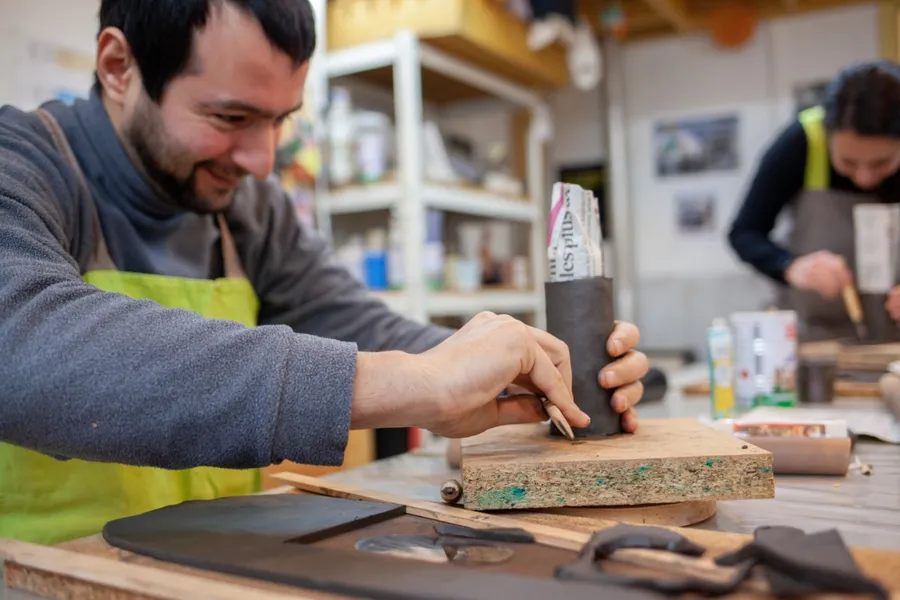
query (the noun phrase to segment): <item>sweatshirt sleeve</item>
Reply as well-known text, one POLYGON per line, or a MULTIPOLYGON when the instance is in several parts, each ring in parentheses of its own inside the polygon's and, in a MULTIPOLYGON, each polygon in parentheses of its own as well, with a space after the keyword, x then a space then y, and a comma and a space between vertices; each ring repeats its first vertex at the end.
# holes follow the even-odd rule
POLYGON ((776 282, 785 283, 784 274, 794 257, 788 250, 771 240, 770 234, 781 211, 793 200, 803 187, 807 152, 807 141, 802 125, 797 121, 787 127, 770 146, 763 156, 744 200, 729 232, 729 242, 740 259, 776 282))
POLYGON ((336 261, 324 237, 317 232, 310 230, 296 218, 291 201, 279 185, 272 179, 264 181, 248 181, 248 189, 241 190, 241 203, 235 203, 229 220, 244 261, 251 268, 248 273, 261 299, 260 322, 286 325, 299 332, 356 343, 361 351, 399 350, 414 353, 423 352, 440 343, 454 332, 450 329, 416 322, 392 311, 381 301, 371 295, 362 283, 336 261))
POLYGON ((357 351, 355 343, 299 334, 283 324, 252 328, 99 290, 83 281, 75 256, 81 251, 73 240, 84 234, 78 215, 84 204, 74 175, 35 128, 0 113, 0 357, 0 440, 57 457, 178 469, 199 466, 243 468, 260 467, 284 460, 321 465, 340 465, 346 448, 357 351))

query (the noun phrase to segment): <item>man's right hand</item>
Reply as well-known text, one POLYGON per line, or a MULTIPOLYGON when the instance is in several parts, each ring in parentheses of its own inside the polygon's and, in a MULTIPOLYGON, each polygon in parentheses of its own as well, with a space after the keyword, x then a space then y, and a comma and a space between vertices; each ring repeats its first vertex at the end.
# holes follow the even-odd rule
POLYGON ((573 427, 587 427, 590 418, 574 404, 571 389, 571 367, 568 350, 564 343, 547 333, 507 316, 482 312, 441 344, 420 355, 390 352, 359 355, 352 414, 352 428, 415 426, 451 438, 470 437, 493 427, 506 424, 545 421, 547 417, 536 395, 526 394, 497 399, 511 383, 545 397, 558 407, 573 427))
POLYGON ((830 299, 838 297, 846 286, 852 284, 852 275, 843 257, 828 251, 823 250, 804 255, 794 260, 785 272, 785 278, 789 285, 797 289, 815 291, 824 298, 830 299))

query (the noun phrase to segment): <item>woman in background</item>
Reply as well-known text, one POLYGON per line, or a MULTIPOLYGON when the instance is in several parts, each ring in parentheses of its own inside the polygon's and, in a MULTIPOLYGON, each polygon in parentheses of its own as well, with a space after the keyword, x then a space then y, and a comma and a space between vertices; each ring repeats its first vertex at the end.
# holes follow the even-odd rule
MULTIPOLYGON (((804 111, 782 131, 764 154, 748 192, 729 232, 729 242, 741 260, 785 287, 783 308, 797 310, 803 339, 830 339, 854 335, 854 330, 840 297, 843 289, 854 282, 854 235, 853 206, 862 203, 895 203, 900 201, 900 66, 886 61, 872 61, 845 67, 830 84, 824 104, 804 111), (778 215, 788 206, 794 211, 793 229, 787 248, 776 243, 770 236, 778 215)), ((886 312, 895 320, 900 319, 900 287, 894 287, 885 298, 863 298, 866 312, 886 312)), ((900 330, 892 325, 869 335, 897 339, 900 330)))

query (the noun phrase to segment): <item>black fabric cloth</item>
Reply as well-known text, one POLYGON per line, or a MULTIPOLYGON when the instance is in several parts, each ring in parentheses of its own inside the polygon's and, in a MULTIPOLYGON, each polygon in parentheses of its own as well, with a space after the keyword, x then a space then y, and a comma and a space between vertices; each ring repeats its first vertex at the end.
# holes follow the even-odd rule
POLYGON ((754 564, 765 567, 766 576, 773 594, 780 596, 792 596, 816 593, 866 594, 871 597, 888 599, 888 593, 880 584, 862 575, 837 529, 808 534, 796 528, 780 526, 776 527, 760 527, 754 533, 754 540, 736 552, 719 557, 715 562, 720 565, 754 564))
MULTIPOLYGON (((807 156, 807 141, 805 131, 799 121, 795 121, 784 129, 769 147, 761 159, 754 177, 730 229, 728 238, 731 246, 741 260, 778 283, 784 283, 784 272, 794 258, 787 249, 769 238, 778 218, 784 209, 789 209, 793 199, 803 190, 807 156)), ((900 202, 900 171, 887 179, 871 194, 885 202, 900 202)), ((830 164, 830 189, 859 193, 865 193, 848 178, 838 174, 830 164)))
POLYGON ((583 549, 578 560, 571 564, 556 569, 556 577, 562 579, 638 588, 669 595, 679 595, 687 593, 700 593, 711 597, 732 593, 748 575, 753 565, 749 562, 740 566, 726 579, 703 578, 691 575, 659 576, 633 576, 605 572, 601 563, 617 550, 631 548, 662 550, 686 556, 697 557, 705 553, 705 548, 694 543, 674 531, 659 527, 622 524, 595 533, 583 549))
POLYGON ((577 561, 557 569, 556 578, 647 589, 667 594, 699 593, 710 596, 719 596, 732 593, 758 568, 762 570, 772 594, 778 597, 793 597, 819 593, 865 594, 879 599, 888 597, 886 590, 876 581, 866 578, 860 571, 837 530, 830 530, 809 534, 792 527, 761 527, 756 530, 752 541, 736 551, 716 558, 716 565, 736 568, 727 578, 703 578, 690 575, 671 577, 636 577, 604 572, 602 562, 617 550, 628 548, 643 548, 667 551, 694 557, 704 555, 705 549, 673 531, 659 527, 627 525, 623 524, 595 533, 583 549, 577 561))

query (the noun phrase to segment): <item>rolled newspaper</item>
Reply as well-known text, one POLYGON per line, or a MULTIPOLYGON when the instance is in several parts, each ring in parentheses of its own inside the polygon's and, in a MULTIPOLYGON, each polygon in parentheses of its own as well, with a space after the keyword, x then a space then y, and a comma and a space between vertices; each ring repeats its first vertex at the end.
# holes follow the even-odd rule
POLYGON ((592 192, 574 184, 557 183, 553 186, 548 238, 549 281, 567 281, 603 275, 602 236, 598 203, 592 192))

